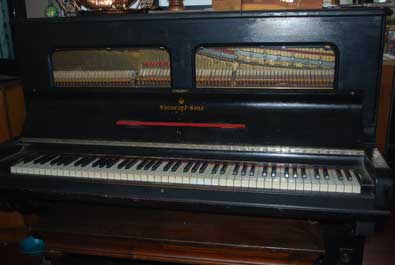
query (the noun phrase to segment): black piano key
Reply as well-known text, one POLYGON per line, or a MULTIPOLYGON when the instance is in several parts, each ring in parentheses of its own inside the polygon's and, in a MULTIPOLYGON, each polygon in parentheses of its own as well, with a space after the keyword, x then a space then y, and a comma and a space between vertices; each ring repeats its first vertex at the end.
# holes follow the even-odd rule
POLYGON ((92 167, 97 168, 95 167, 99 167, 99 166, 102 162, 102 158, 101 158, 97 160, 92 164, 92 167))
POLYGON ((243 164, 243 166, 241 172, 241 176, 245 176, 247 172, 248 166, 247 164, 243 164))
POLYGON ((135 165, 138 161, 138 160, 136 157, 135 159, 129 160, 130 161, 126 164, 125 169, 129 169, 135 165))
POLYGON ((81 157, 76 161, 75 161, 73 165, 76 167, 80 165, 81 165, 81 163, 85 161, 87 158, 88 157, 81 157))
POLYGON ((289 177, 289 168, 287 165, 284 169, 284 177, 287 178, 289 177))
POLYGON ((363 178, 362 172, 358 169, 354 169, 353 171, 355 176, 356 176, 359 182, 361 183, 363 178))
POLYGON ((117 168, 120 169, 124 168, 129 162, 130 160, 125 158, 124 160, 123 158, 123 161, 117 165, 117 168))
POLYGON ((212 168, 211 174, 217 174, 220 164, 219 163, 215 163, 213 169, 212 168))
POLYGON ((174 161, 170 161, 164 166, 163 171, 167 172, 172 166, 175 162, 174 161))
POLYGON ((70 164, 70 163, 76 159, 76 157, 72 156, 66 156, 64 160, 63 158, 61 165, 66 166, 70 164))
POLYGON ((50 163, 50 165, 55 165, 64 158, 63 156, 59 155, 57 158, 53 159, 50 163))
POLYGON ((336 169, 336 174, 339 180, 342 181, 343 181, 343 176, 342 172, 338 169, 336 169))
POLYGON ((239 170, 240 165, 237 163, 236 163, 233 170, 233 175, 237 175, 239 170))
POLYGON ((59 165, 59 163, 63 161, 65 158, 65 156, 63 155, 61 155, 59 156, 55 159, 50 162, 50 165, 59 165))
POLYGON ((320 174, 318 169, 316 167, 314 170, 314 176, 316 179, 320 179, 320 174))
POLYGON ((276 168, 277 170, 276 166, 272 166, 271 175, 271 177, 276 177, 276 170, 277 172, 276 168))
POLYGON ((266 177, 268 173, 268 167, 269 166, 265 165, 263 167, 262 173, 262 177, 266 177))
POLYGON ((199 168, 201 164, 201 162, 195 162, 194 166, 193 166, 191 171, 192 173, 196 173, 199 168))
POLYGON ((255 165, 252 165, 250 169, 249 176, 254 176, 255 172, 255 165))
POLYGON ((297 167, 293 167, 292 172, 293 177, 296 178, 298 177, 298 174, 297 167))
POLYGON ((189 161, 186 165, 183 170, 183 172, 187 173, 191 168, 194 163, 195 162, 189 161))
POLYGON ((56 158, 58 156, 56 155, 50 155, 45 158, 47 159, 42 159, 40 162, 40 164, 44 164, 56 158))
POLYGON ((220 173, 222 175, 226 173, 227 167, 228 166, 227 163, 224 163, 221 168, 220 173))
POLYGON ((106 168, 110 168, 115 165, 115 164, 119 162, 120 159, 118 158, 114 158, 112 159, 106 164, 106 168))
POLYGON ((172 172, 176 172, 181 165, 183 163, 180 161, 176 161, 178 162, 175 162, 171 169, 172 172))
POLYGON ((89 157, 85 157, 79 160, 74 163, 74 166, 79 166, 83 167, 81 166, 85 167, 85 166, 95 160, 90 160, 95 158, 91 157, 87 156, 89 157))
POLYGON ((157 161, 158 160, 154 160, 154 159, 150 161, 144 166, 144 170, 149 170, 157 161))
POLYGON ((204 162, 201 166, 199 170, 199 173, 202 174, 203 174, 208 166, 208 162, 204 162))
POLYGON ((64 162, 62 164, 63 166, 67 166, 74 162, 78 157, 74 156, 71 156, 66 159, 62 161, 64 162))
POLYGON ((323 168, 323 174, 325 179, 328 180, 329 178, 329 174, 327 168, 323 168))
POLYGON ((151 169, 151 171, 154 171, 158 169, 163 162, 162 160, 157 160, 151 169))
POLYGON ((56 163, 57 166, 59 166, 63 164, 65 160, 67 160, 68 157, 66 156, 62 156, 56 163))
POLYGON ((304 180, 305 179, 307 178, 306 171, 306 170, 303 166, 301 169, 301 176, 304 180))
POLYGON ((36 159, 42 156, 41 154, 35 153, 30 155, 29 155, 25 157, 22 161, 26 164, 31 162, 36 159))
POLYGON ((94 157, 87 157, 84 161, 80 163, 81 167, 85 167, 89 165, 89 164, 93 162, 98 158, 94 157))
POLYGON ((33 159, 33 164, 39 164, 43 158, 44 159, 45 159, 49 156, 47 155, 43 155, 39 157, 34 160, 33 159))
POLYGON ((33 161, 34 164, 44 164, 49 161, 55 158, 57 156, 55 155, 44 155, 39 158, 33 161))
POLYGON ((108 157, 104 157, 100 163, 99 164, 99 168, 103 168, 107 166, 107 164, 111 162, 112 160, 112 158, 108 157))
POLYGON ((28 154, 20 154, 16 156, 12 159, 10 159, 10 165, 15 165, 23 161, 27 155, 28 154))
POLYGON ((141 170, 144 166, 150 162, 150 160, 146 159, 145 159, 139 163, 136 168, 137 170, 141 170))
POLYGON ((352 181, 352 177, 351 174, 348 169, 346 169, 344 170, 346 177, 346 178, 348 181, 352 181))

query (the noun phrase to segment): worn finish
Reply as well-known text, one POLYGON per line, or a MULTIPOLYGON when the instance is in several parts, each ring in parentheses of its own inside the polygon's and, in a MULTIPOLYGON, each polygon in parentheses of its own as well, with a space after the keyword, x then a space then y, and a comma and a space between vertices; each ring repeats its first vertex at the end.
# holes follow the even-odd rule
POLYGON ((388 205, 392 182, 389 168, 375 149, 376 111, 386 10, 366 8, 313 11, 255 12, 222 12, 161 13, 90 16, 66 18, 18 20, 17 40, 24 77, 28 115, 22 139, 1 146, 0 161, 0 207, 39 213, 39 222, 32 225, 33 231, 45 238, 51 249, 67 252, 108 255, 117 257, 205 264, 246 264, 288 263, 295 264, 312 263, 323 253, 320 240, 324 240, 325 255, 322 260, 323 264, 361 264, 364 237, 371 234, 373 225, 389 214, 388 205), (329 192, 238 189, 207 189, 201 186, 188 186, 115 180, 11 174, 9 169, 17 155, 35 151, 45 153, 105 156, 145 156, 167 158, 211 159, 221 161, 243 161, 354 167, 363 169, 368 177, 361 177, 361 193, 347 194, 329 192), (263 90, 195 88, 194 52, 201 45, 270 45, 275 44, 329 44, 337 49, 335 90, 263 90), (51 72, 51 54, 56 49, 137 47, 142 46, 163 46, 171 52, 172 88, 125 89, 113 88, 68 88, 54 87, 51 72), (229 128, 118 126, 117 121, 241 125, 229 128), (306 220, 320 221, 320 233, 312 232, 311 227, 317 227, 306 220), (55 141, 33 141, 49 137, 55 141), (323 150, 339 150, 333 154, 323 150), (133 210, 129 207, 146 208, 133 210), (231 150, 235 146, 242 149, 231 150))
POLYGON ((17 36, 26 89, 30 96, 29 115, 25 135, 35 137, 48 136, 58 138, 64 137, 97 139, 148 140, 158 139, 174 142, 243 143, 282 145, 292 143, 301 146, 334 147, 362 147, 375 141, 376 103, 381 64, 381 57, 385 9, 350 10, 346 9, 303 12, 247 12, 243 13, 229 12, 222 13, 204 12, 172 14, 159 13, 92 16, 49 20, 36 19, 18 23, 17 36), (201 45, 267 45, 274 44, 329 44, 334 46, 338 54, 335 91, 289 90, 285 91, 261 90, 256 91, 215 89, 199 89, 195 87, 194 52, 201 45), (172 89, 90 89, 54 88, 52 82, 50 55, 55 48, 137 47, 141 46, 166 47, 171 55, 172 89), (159 131, 151 128, 133 128, 114 126, 117 120, 163 121, 229 123, 246 123, 247 129, 222 130, 214 129, 163 128, 159 131), (204 110, 197 112, 165 112, 159 110, 159 105, 177 105, 180 97, 184 98, 185 104, 202 106, 204 110), (43 120, 48 110, 52 112, 51 126, 46 126, 47 119, 43 120), (29 39, 30 46, 24 46, 24 39, 29 39), (219 37, 217 32, 227 32, 219 37), (73 31, 72 35, 62 34, 73 31), (315 125, 320 120, 320 126, 315 125))
POLYGON ((287 264, 311 264, 325 253, 319 224, 302 221, 278 220, 267 218, 246 217, 234 215, 230 216, 225 215, 130 208, 69 205, 60 204, 56 209, 52 208, 49 212, 41 214, 38 223, 32 225, 32 232, 46 239, 48 249, 61 252, 129 258, 193 264, 284 264, 285 259, 287 264))

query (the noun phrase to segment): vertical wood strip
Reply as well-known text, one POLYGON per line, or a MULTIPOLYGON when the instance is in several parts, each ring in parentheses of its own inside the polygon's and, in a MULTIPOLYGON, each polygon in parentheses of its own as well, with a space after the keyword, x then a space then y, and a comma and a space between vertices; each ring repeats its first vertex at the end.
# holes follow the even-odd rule
POLYGON ((377 125, 376 132, 376 140, 378 148, 383 154, 386 152, 386 148, 388 136, 389 121, 391 109, 392 92, 394 73, 394 65, 383 65, 382 74, 381 84, 381 88, 379 100, 379 104, 377 125))
POLYGON ((6 107, 5 95, 4 90, 0 88, 0 143, 5 141, 9 139, 10 137, 10 130, 9 130, 7 114, 6 107))

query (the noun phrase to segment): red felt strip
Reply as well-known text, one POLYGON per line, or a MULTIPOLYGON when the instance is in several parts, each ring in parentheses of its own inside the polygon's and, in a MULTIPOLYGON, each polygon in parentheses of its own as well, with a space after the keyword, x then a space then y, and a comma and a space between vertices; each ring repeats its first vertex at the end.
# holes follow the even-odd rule
POLYGON ((246 128, 246 124, 240 124, 218 123, 198 123, 176 122, 152 122, 134 121, 120 120, 116 122, 116 125, 121 126, 146 126, 167 127, 189 127, 210 128, 235 129, 242 129, 246 128))

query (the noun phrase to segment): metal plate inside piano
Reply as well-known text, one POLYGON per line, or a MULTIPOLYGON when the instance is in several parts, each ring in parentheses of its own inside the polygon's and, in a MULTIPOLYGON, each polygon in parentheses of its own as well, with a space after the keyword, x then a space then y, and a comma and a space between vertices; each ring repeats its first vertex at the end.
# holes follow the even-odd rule
POLYGON ((52 55, 52 64, 54 85, 57 87, 104 87, 106 88, 117 87, 131 88, 136 87, 170 87, 171 80, 170 69, 170 57, 168 51, 163 48, 130 48, 128 49, 91 49, 69 50, 56 50, 52 55))
POLYGON ((335 61, 336 56, 334 48, 328 45, 304 46, 294 46, 289 46, 217 47, 201 47, 197 50, 196 57, 196 85, 201 88, 210 87, 233 88, 276 89, 333 89, 335 78, 335 61))

